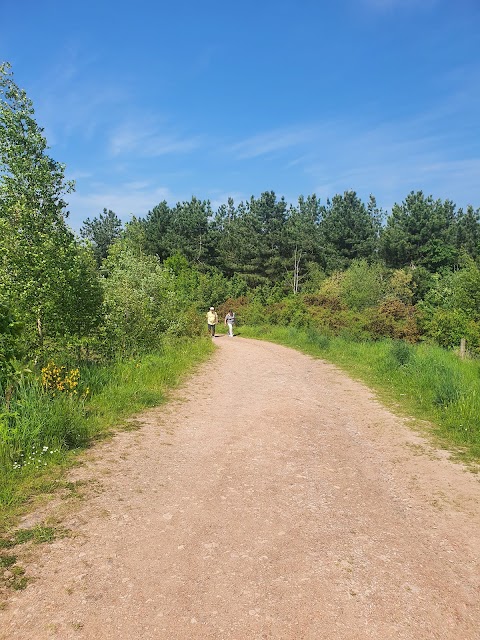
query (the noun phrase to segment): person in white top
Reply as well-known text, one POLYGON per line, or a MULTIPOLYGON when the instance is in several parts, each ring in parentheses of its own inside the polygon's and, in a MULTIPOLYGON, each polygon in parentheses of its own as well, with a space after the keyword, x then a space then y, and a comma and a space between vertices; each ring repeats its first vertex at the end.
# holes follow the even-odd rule
POLYGON ((228 335, 233 338, 233 327, 235 323, 235 314, 231 310, 226 314, 225 318, 224 323, 228 328, 228 335))

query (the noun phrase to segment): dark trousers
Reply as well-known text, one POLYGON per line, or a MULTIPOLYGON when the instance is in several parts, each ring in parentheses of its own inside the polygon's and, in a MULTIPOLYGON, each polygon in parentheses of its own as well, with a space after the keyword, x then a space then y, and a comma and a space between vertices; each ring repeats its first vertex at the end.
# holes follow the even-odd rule
POLYGON ((207 324, 209 333, 213 336, 215 336, 215 329, 216 325, 215 324, 211 325, 212 324, 207 324))

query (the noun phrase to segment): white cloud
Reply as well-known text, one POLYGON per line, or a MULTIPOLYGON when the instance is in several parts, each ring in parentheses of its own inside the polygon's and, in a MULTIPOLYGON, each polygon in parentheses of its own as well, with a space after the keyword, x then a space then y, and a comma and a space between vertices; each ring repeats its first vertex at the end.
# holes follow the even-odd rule
POLYGON ((169 189, 165 187, 155 187, 145 183, 129 183, 116 188, 106 184, 102 190, 99 186, 94 192, 85 193, 76 192, 68 196, 70 215, 67 221, 73 229, 78 231, 87 217, 93 218, 98 216, 104 208, 113 210, 123 222, 129 221, 132 215, 143 218, 147 212, 162 201, 166 200, 171 203, 174 199, 169 189))
POLYGON ((429 9, 435 5, 438 0, 361 0, 363 5, 370 9, 382 11, 387 11, 392 9, 417 8, 422 10, 429 9))
POLYGON ((289 129, 280 129, 255 135, 241 142, 234 144, 229 151, 236 155, 241 159, 249 159, 274 152, 299 146, 304 144, 311 140, 313 131, 309 128, 300 127, 296 128, 293 127, 289 129))
POLYGON ((116 156, 128 154, 133 154, 143 157, 154 157, 171 154, 177 154, 188 153, 195 150, 201 146, 202 140, 200 136, 196 136, 189 138, 183 137, 162 132, 159 125, 155 123, 143 123, 139 120, 121 125, 114 132, 111 136, 109 143, 109 148, 112 155, 116 156))
POLYGON ((79 135, 82 140, 91 140, 98 135, 99 130, 105 129, 119 105, 124 105, 128 97, 125 88, 93 79, 89 67, 94 60, 81 58, 75 54, 68 54, 65 60, 46 71, 44 75, 38 79, 32 89, 32 95, 39 124, 44 128, 49 145, 53 146, 73 135, 79 135))

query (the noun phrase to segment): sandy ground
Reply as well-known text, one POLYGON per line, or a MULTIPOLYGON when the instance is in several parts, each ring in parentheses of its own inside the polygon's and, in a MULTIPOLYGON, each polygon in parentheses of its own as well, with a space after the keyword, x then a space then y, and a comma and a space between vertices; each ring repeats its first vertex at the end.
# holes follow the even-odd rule
POLYGON ((141 429, 121 433, 87 453, 84 465, 72 472, 72 479, 88 490, 84 498, 59 501, 56 508, 73 535, 33 549, 27 572, 35 578, 25 591, 14 593, 0 616, 1 639, 167 639, 398 640, 405 639, 480 640, 480 484, 478 478, 410 430, 404 420, 386 411, 365 386, 351 380, 333 366, 277 345, 224 336, 216 339, 217 353, 177 393, 168 405, 140 415, 141 429))

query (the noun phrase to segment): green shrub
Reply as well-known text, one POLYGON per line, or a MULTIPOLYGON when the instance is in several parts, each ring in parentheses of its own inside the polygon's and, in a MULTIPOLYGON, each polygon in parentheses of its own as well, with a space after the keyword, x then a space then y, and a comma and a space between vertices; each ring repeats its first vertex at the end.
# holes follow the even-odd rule
POLYGON ((340 297, 347 307, 356 311, 360 311, 366 308, 376 305, 383 296, 385 291, 385 280, 384 275, 385 269, 379 264, 369 265, 366 260, 356 260, 352 264, 344 273, 339 287, 340 291, 340 297))
POLYGON ((242 315, 242 319, 243 323, 254 325, 263 324, 265 323, 265 310, 263 305, 259 300, 254 300, 247 306, 243 308, 242 315))
POLYGON ((367 330, 376 338, 387 337, 394 339, 406 340, 411 343, 417 342, 420 337, 420 331, 417 322, 415 307, 408 305, 396 298, 386 300, 374 309, 370 309, 365 312, 367 330))
POLYGON ((306 339, 308 343, 322 351, 328 350, 331 340, 329 336, 314 329, 310 327, 305 330, 306 339))
POLYGON ((18 321, 11 309, 6 305, 0 302, 0 395, 7 386, 15 373, 14 361, 20 357, 20 353, 19 336, 24 325, 18 321))
POLYGON ((392 343, 390 350, 391 361, 397 366, 405 366, 411 363, 414 359, 414 350, 412 346, 403 341, 398 340, 392 343))
POLYGON ((426 335, 432 338, 439 345, 447 348, 458 347, 461 339, 465 337, 469 321, 467 316, 462 310, 439 308, 434 309, 430 317, 426 322, 426 335))

